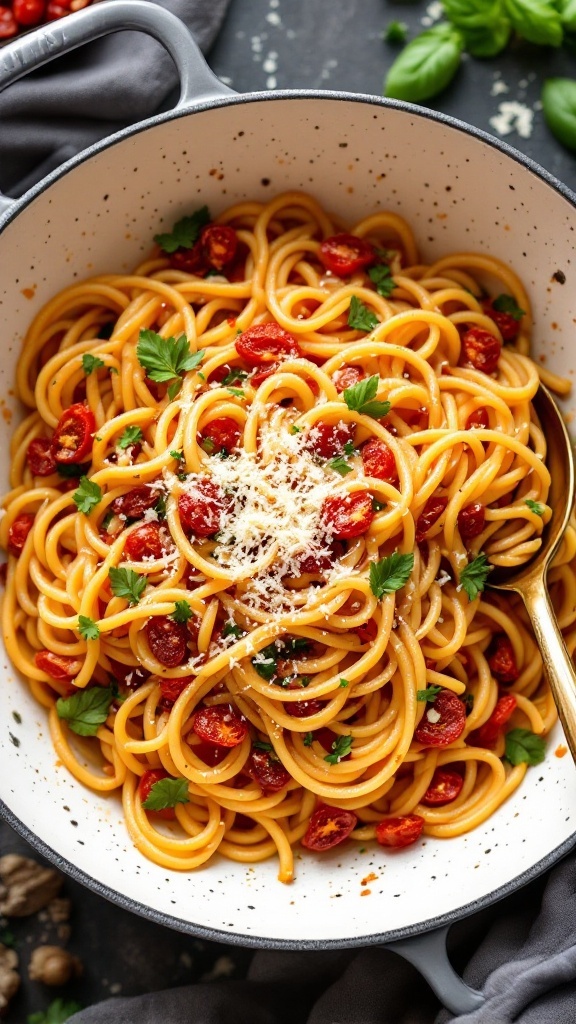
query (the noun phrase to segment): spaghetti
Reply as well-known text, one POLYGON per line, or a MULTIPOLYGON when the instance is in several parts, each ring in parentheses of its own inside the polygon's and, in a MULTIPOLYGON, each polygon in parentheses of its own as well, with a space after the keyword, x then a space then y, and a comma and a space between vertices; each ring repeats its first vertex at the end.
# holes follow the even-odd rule
MULTIPOLYGON (((102 275, 65 289, 40 310, 27 334, 17 372, 18 396, 31 410, 12 436, 10 493, 5 497, 0 542, 9 553, 3 612, 3 638, 12 661, 47 711, 57 757, 81 783, 100 793, 121 789, 127 830, 140 852, 164 867, 190 871, 219 854, 249 864, 278 854, 282 882, 292 880, 294 846, 323 851, 346 839, 404 847, 426 835, 448 838, 473 829, 501 805, 542 755, 542 739, 557 718, 537 648, 519 602, 485 590, 490 566, 521 566, 538 548, 549 513, 546 442, 531 403, 542 377, 559 392, 567 389, 529 359, 530 300, 513 271, 490 256, 459 252, 424 266, 409 227, 397 214, 376 211, 349 229, 305 194, 289 192, 267 203, 241 202, 213 221, 205 208, 183 218, 133 274, 102 275)), ((569 630, 576 619, 575 533, 569 530, 551 577, 562 626, 569 630)))

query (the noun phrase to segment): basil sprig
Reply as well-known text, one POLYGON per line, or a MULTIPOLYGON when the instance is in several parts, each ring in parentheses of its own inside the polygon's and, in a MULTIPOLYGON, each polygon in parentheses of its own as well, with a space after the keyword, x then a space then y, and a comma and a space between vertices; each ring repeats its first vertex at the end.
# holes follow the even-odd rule
POLYGON ((547 124, 551 131, 560 142, 571 150, 576 150, 576 80, 565 78, 551 78, 544 83, 542 94, 543 113, 547 124))
POLYGON ((441 23, 420 34, 405 47, 391 67, 385 82, 385 95, 392 98, 417 103, 429 99, 439 93, 450 83, 458 68, 464 44, 463 36, 457 28, 446 23, 441 23))

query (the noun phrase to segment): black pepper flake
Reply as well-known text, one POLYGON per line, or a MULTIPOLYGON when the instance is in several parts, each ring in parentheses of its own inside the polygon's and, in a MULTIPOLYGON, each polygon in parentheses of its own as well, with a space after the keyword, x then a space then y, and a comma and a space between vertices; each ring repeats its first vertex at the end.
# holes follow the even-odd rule
POLYGON ((563 271, 557 270, 552 276, 553 280, 562 285, 566 284, 566 276, 563 271))
POLYGON ((12 711, 12 716, 14 720, 17 724, 21 724, 22 722, 22 718, 21 714, 17 711, 12 711))
POLYGON ((9 737, 11 742, 14 746, 18 748, 20 745, 20 739, 15 736, 10 732, 9 733, 9 737))

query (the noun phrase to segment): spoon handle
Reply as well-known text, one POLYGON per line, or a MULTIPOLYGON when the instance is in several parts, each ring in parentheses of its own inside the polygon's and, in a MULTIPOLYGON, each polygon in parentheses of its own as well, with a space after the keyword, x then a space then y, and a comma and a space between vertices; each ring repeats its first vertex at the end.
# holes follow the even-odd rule
POLYGON ((544 580, 539 576, 525 582, 520 592, 524 601, 542 657, 545 670, 572 757, 576 763, 576 673, 574 665, 567 649, 554 612, 544 580))

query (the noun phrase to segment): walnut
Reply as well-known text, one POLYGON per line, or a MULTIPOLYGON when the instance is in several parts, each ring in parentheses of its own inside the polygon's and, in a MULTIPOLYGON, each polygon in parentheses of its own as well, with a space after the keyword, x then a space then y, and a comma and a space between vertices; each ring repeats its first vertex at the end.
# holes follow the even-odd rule
POLYGON ((0 857, 0 913, 8 917, 23 917, 36 912, 47 905, 58 893, 63 883, 63 876, 54 869, 46 867, 29 858, 13 854, 0 857))
POLYGON ((0 1016, 18 989, 20 984, 20 976, 17 970, 18 964, 18 957, 15 951, 0 943, 0 1016))
POLYGON ((79 959, 61 947, 50 945, 43 945, 33 950, 28 969, 29 980, 41 982, 49 986, 63 986, 74 977, 78 977, 83 972, 83 965, 79 959))

